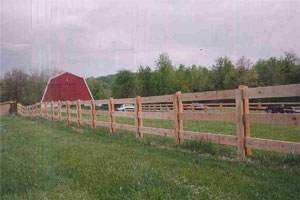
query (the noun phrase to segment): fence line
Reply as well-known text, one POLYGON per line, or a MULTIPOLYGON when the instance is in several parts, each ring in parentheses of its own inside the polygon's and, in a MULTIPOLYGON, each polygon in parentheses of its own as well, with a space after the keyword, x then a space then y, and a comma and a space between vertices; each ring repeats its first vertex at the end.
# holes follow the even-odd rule
MULTIPOLYGON (((43 102, 28 106, 17 105, 18 109, 18 114, 22 116, 39 116, 48 119, 48 105, 50 104, 51 112, 51 120, 66 120, 68 124, 71 122, 77 123, 79 127, 84 124, 91 125, 93 129, 97 126, 109 127, 111 133, 115 133, 117 129, 121 129, 136 132, 136 138, 143 138, 143 133, 158 135, 168 137, 173 137, 176 143, 182 144, 184 139, 197 140, 230 145, 237 146, 239 158, 251 155, 251 148, 294 154, 300 154, 300 143, 256 138, 251 138, 250 133, 250 123, 274 124, 293 125, 300 126, 300 115, 296 114, 279 114, 249 113, 250 108, 249 99, 283 97, 291 97, 300 96, 300 84, 276 86, 253 88, 249 88, 246 86, 241 86, 237 89, 231 90, 214 91, 182 94, 179 92, 173 95, 168 95, 148 97, 141 97, 122 99, 115 99, 84 101, 79 100, 73 101, 43 102), (237 124, 237 136, 219 134, 205 133, 183 130, 183 120, 199 120, 216 121, 233 122, 237 124), (208 103, 204 108, 204 112, 195 112, 197 104, 190 104, 193 112, 186 112, 184 101, 188 102, 208 100, 223 100, 230 99, 235 100, 234 104, 230 103, 230 105, 234 105, 236 109, 234 113, 221 112, 223 107, 229 105, 229 103, 219 103, 220 112, 208 112, 208 103), (173 129, 167 129, 147 127, 143 126, 143 118, 174 120, 174 125, 173 129), (123 104, 125 103, 131 103, 135 105, 135 112, 121 112, 115 111, 115 104, 123 104), (135 121, 135 125, 120 124, 115 122, 115 117, 122 117, 133 118, 135 121), (96 110, 95 105, 100 103, 109 105, 108 111, 96 110), (109 116, 110 122, 105 122, 96 120, 96 115, 109 116), (90 104, 90 110, 82 110, 81 106, 85 104, 90 104), (153 112, 157 107, 149 104, 158 103, 160 111, 166 112, 153 112), (90 114, 91 120, 82 119, 82 114, 90 114), (72 114, 78 116, 73 119, 72 114), (65 113, 65 117, 62 117, 62 113, 65 113), (75 111, 71 106, 76 107, 75 111)), ((252 105, 260 106, 265 103, 253 103, 252 105)), ((294 105, 298 104, 297 101, 294 105)))

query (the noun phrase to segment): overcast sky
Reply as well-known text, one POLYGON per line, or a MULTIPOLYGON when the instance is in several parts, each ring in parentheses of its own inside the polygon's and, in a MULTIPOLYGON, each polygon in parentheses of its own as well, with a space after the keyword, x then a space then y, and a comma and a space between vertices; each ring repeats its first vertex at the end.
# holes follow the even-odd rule
POLYGON ((136 71, 140 65, 148 65, 154 69, 155 61, 160 53, 168 53, 174 65, 184 64, 189 65, 194 64, 198 65, 211 66, 219 56, 227 56, 235 62, 239 56, 245 56, 255 62, 258 58, 281 57, 285 51, 293 51, 300 56, 300 0, 251 0, 247 1, 235 0, 123 0, 116 1, 109 0, 1 0, 1 75, 13 67, 22 67, 26 69, 37 68, 56 68, 86 77, 93 76, 100 76, 114 73, 124 68, 136 71))

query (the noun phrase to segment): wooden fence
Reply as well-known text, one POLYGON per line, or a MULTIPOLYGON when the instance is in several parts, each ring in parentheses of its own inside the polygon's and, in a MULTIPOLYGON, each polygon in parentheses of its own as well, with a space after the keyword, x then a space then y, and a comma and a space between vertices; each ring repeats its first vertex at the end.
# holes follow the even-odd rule
MULTIPOLYGON (((220 102, 216 103, 184 103, 183 105, 183 109, 187 111, 202 111, 206 112, 210 110, 219 110, 217 111, 222 112, 225 110, 222 108, 235 108, 235 103, 229 103, 220 102)), ((256 103, 249 103, 249 110, 260 111, 265 111, 268 106, 290 106, 294 109, 300 109, 300 102, 260 102, 256 103)), ((167 104, 151 104, 143 105, 142 107, 143 111, 148 112, 146 111, 153 112, 160 112, 169 111, 173 110, 173 104, 169 104, 165 103, 167 104)))
POLYGON ((238 152, 238 157, 243 157, 247 155, 251 155, 251 148, 293 154, 300 154, 300 143, 266 139, 254 138, 250 137, 250 123, 267 124, 296 125, 300 125, 300 114, 281 114, 249 113, 249 99, 288 97, 300 96, 300 84, 293 85, 273 86, 268 87, 250 88, 246 86, 241 86, 237 89, 194 93, 188 93, 182 94, 178 92, 174 95, 169 95, 146 97, 141 97, 122 99, 115 99, 111 98, 106 100, 80 101, 82 100, 73 101, 41 102, 27 107, 18 104, 18 113, 23 116, 40 116, 47 119, 56 120, 65 120, 67 123, 74 122, 79 125, 88 124, 95 128, 99 126, 109 127, 111 133, 115 133, 117 128, 136 132, 136 138, 143 138, 144 133, 157 135, 174 138, 175 142, 182 144, 184 139, 197 140, 229 145, 237 146, 238 152), (236 123, 237 127, 237 132, 236 136, 219 134, 205 133, 183 130, 183 120, 200 120, 230 122, 236 123), (193 112, 184 110, 184 102, 206 101, 213 100, 227 100, 230 99, 235 100, 235 112, 193 112), (143 118, 153 119, 174 120, 174 129, 169 129, 155 128, 143 126, 143 118), (135 104, 135 112, 121 112, 115 111, 115 104, 135 104), (172 105, 171 109, 165 109, 165 112, 153 112, 146 105, 160 103, 161 106, 168 104, 172 105), (115 117, 123 117, 135 119, 135 125, 120 124, 115 122, 115 117), (98 110, 94 109, 96 104, 107 104, 109 108, 108 111, 98 110), (96 121, 96 115, 108 116, 111 122, 96 121), (87 114, 91 115, 91 120, 82 119, 82 114, 87 114), (81 106, 87 104, 91 105, 89 110, 82 110, 81 106), (76 118, 72 117, 71 113, 76 115, 76 118), (76 110, 69 108, 76 106, 76 110))
POLYGON ((16 101, 6 101, 8 102, 4 102, 0 103, 0 116, 5 115, 11 114, 15 114, 17 110, 17 105, 16 101))

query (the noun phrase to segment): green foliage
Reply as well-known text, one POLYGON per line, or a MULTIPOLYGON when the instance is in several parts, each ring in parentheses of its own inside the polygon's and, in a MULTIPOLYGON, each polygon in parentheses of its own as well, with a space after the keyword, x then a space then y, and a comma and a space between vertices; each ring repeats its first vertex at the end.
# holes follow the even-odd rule
POLYGON ((147 66, 147 67, 140 66, 139 70, 138 71, 137 78, 138 94, 141 96, 151 96, 153 93, 153 79, 152 72, 151 68, 147 66))
POLYGON ((87 78, 86 81, 90 90, 92 94, 94 99, 107 99, 111 97, 111 90, 105 88, 105 82, 104 84, 101 80, 91 77, 89 78, 87 78))
POLYGON ((120 70, 116 75, 113 86, 112 95, 115 98, 124 98, 135 97, 137 88, 137 83, 135 75, 130 71, 128 70, 120 70))
MULTIPOLYGON (((172 65, 172 62, 167 53, 160 54, 155 63, 156 65, 153 71, 149 66, 141 66, 136 73, 126 70, 121 70, 116 74, 94 78, 92 77, 87 79, 88 85, 95 99, 106 99, 112 96, 116 98, 125 98, 137 96, 152 96, 168 94, 173 94, 177 91, 188 92, 197 92, 213 90, 234 89, 241 85, 246 85, 250 87, 290 84, 300 83, 300 58, 294 53, 290 52, 286 52, 283 57, 279 58, 272 57, 268 59, 261 59, 253 64, 251 60, 244 57, 240 57, 235 64, 227 57, 221 57, 217 59, 215 64, 211 68, 193 65, 189 66, 181 64, 177 67, 172 65)), ((26 73, 16 68, 6 74, 10 79, 0 79, 0 89, 1 101, 13 100, 16 99, 20 102, 26 105, 36 103, 41 99, 48 80, 52 76, 58 73, 58 70, 50 71, 33 71, 30 73, 26 73), (21 79, 16 78, 22 74, 21 79)))
POLYGON ((39 102, 42 98, 45 89, 48 81, 50 78, 62 72, 56 69, 38 71, 40 70, 32 70, 28 73, 23 70, 19 68, 13 68, 4 75, 4 78, 0 81, 1 85, 0 84, 1 90, 1 101, 5 101, 14 100, 25 105, 30 105, 39 102))

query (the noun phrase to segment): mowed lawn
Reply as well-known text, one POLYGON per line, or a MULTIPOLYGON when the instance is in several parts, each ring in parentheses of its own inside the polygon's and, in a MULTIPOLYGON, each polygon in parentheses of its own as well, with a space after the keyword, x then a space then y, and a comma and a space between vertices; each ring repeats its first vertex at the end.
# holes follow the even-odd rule
MULTIPOLYGON (((263 151, 253 150, 253 156, 240 160, 236 158, 236 148, 227 146, 186 140, 182 145, 176 145, 172 139, 150 135, 145 135, 144 139, 135 139, 135 133, 118 130, 116 134, 109 134, 108 129, 99 127, 95 130, 87 126, 79 127, 74 123, 69 126, 64 122, 53 122, 35 117, 4 116, 0 118, 0 199, 298 199, 300 195, 300 156, 295 156, 263 151)), ((268 138, 268 133, 275 137, 292 141, 299 141, 299 128, 288 126, 260 126, 253 126, 251 134, 268 138)), ((200 129, 204 132, 219 132, 229 134, 235 134, 234 124, 211 124, 207 122, 197 122, 187 122, 184 129, 200 129)), ((143 125, 168 128, 173 123, 169 121, 145 120, 143 125)), ((130 120, 118 118, 118 122, 131 123, 130 120)))

